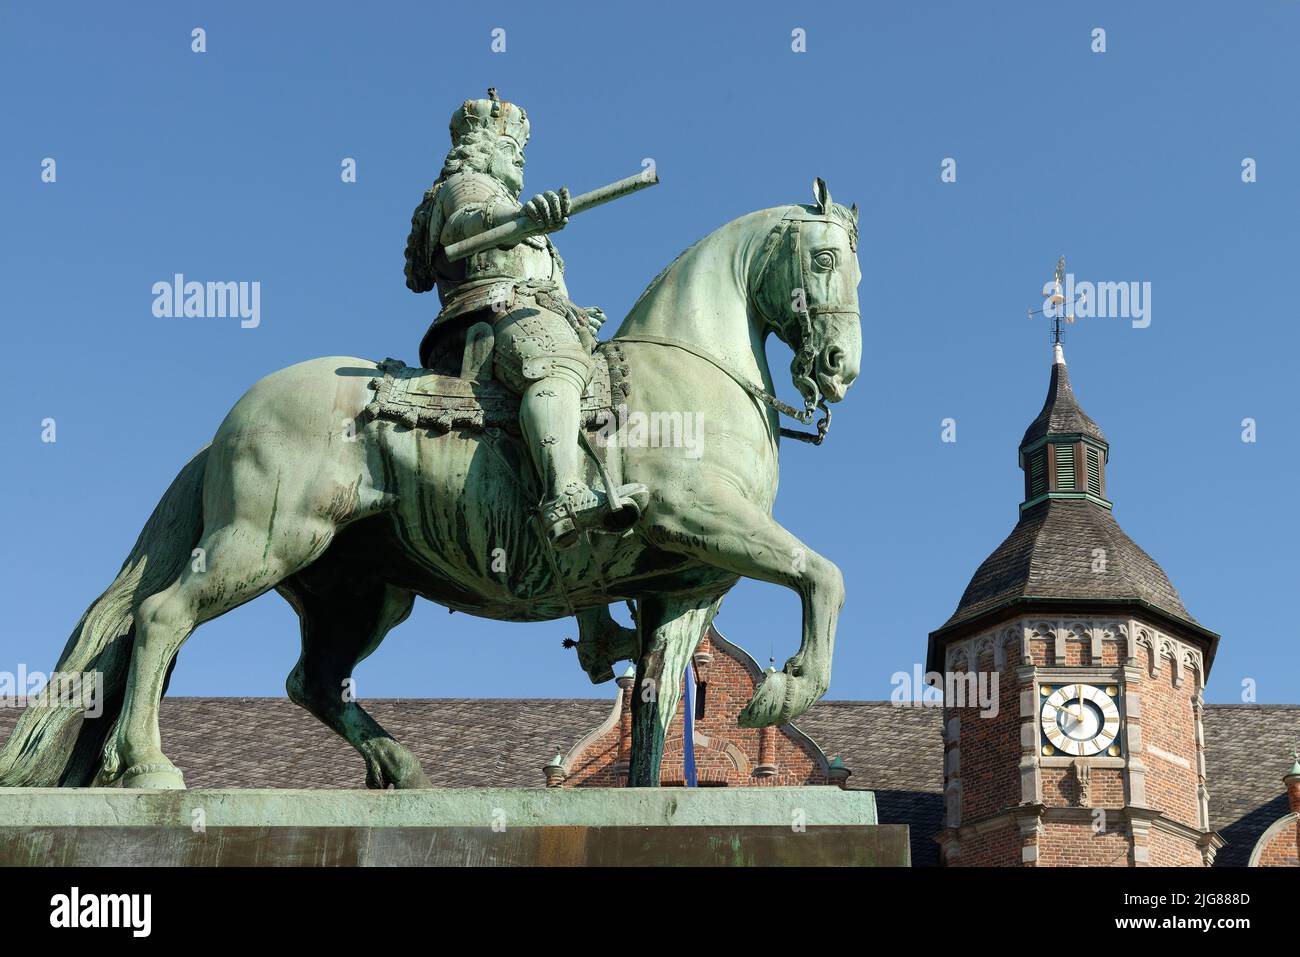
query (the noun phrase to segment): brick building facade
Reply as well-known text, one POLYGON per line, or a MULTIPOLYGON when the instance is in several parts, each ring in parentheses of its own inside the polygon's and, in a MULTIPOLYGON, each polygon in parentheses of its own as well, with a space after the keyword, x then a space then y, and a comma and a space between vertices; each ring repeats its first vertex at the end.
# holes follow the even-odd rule
MULTIPOLYGON (((758 729, 740 728, 735 719, 754 692, 763 672, 753 658, 710 626, 691 659, 696 682, 694 736, 698 786, 844 785, 850 772, 838 759, 828 759, 819 746, 794 724, 758 729)), ((632 669, 618 681, 619 689, 608 717, 543 769, 548 787, 627 787, 631 741, 632 698, 635 680, 632 669)), ((683 694, 666 743, 661 772, 662 786, 682 786, 685 780, 684 759, 685 699, 683 694)))

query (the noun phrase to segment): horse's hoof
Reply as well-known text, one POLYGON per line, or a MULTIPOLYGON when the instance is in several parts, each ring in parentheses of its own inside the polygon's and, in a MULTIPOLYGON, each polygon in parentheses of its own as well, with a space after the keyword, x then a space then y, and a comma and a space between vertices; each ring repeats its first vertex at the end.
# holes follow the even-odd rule
POLYGON ((432 783, 422 770, 417 769, 415 773, 406 776, 394 785, 399 789, 430 789, 434 787, 432 783))
POLYGON ((168 790, 185 789, 185 783, 181 771, 169 763, 152 763, 136 765, 128 768, 121 778, 123 788, 144 789, 164 789, 168 790))
POLYGON ((824 694, 824 689, 806 674, 791 674, 785 671, 766 673, 749 702, 738 717, 738 723, 741 727, 754 728, 785 724, 802 716, 824 694))
POLYGON ((428 789, 434 786, 424 773, 417 759, 405 748, 391 739, 379 739, 369 743, 363 751, 367 766, 366 786, 373 789, 428 789))
POLYGON ((434 786, 417 762, 412 757, 411 762, 413 766, 404 761, 384 775, 389 787, 400 790, 415 789, 430 789, 434 786))
POLYGON ((785 719, 784 714, 786 702, 789 695, 792 678, 783 672, 771 671, 764 676, 747 704, 738 717, 738 726, 746 728, 760 728, 784 723, 785 719))

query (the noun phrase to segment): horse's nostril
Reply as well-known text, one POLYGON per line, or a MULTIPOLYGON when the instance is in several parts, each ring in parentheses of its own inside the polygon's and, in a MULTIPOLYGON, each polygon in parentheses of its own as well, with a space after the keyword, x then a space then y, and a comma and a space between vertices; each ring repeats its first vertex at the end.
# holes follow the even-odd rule
POLYGON ((828 371, 835 372, 841 371, 844 360, 844 355, 843 350, 838 347, 832 347, 826 351, 825 360, 825 364, 828 371))

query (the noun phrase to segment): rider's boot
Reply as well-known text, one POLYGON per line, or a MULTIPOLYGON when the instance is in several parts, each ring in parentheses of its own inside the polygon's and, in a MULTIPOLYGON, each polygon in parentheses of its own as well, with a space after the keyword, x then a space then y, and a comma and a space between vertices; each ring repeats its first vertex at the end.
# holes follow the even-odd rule
POLYGON ((564 548, 576 544, 585 529, 607 532, 621 532, 634 525, 648 502, 648 489, 637 483, 621 485, 617 491, 618 504, 612 507, 606 495, 591 488, 582 478, 578 442, 582 395, 586 379, 579 370, 557 361, 552 367, 551 374, 531 383, 521 399, 520 423, 544 487, 540 512, 547 535, 557 547, 564 548))

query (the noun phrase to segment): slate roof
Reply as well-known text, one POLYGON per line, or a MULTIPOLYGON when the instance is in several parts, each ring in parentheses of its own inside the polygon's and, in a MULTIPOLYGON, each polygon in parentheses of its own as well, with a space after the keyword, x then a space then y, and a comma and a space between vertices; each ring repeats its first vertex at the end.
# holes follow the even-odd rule
MULTIPOLYGON (((397 738, 413 750, 435 787, 527 787, 543 785, 542 765, 604 719, 612 703, 610 699, 367 699, 366 708, 397 738)), ((318 721, 284 698, 226 698, 168 697, 162 705, 163 744, 192 787, 363 788, 365 767, 352 749, 318 721)), ((886 701, 822 701, 796 723, 831 756, 839 755, 850 770, 849 787, 875 790, 882 822, 909 824, 914 866, 937 866, 938 848, 934 840, 943 815, 941 712, 930 708, 899 708, 886 701)), ((1212 824, 1229 843, 1218 855, 1218 865, 1244 865, 1259 834, 1287 811, 1282 782, 1293 741, 1300 733, 1300 705, 1208 705, 1204 719, 1212 824)), ((0 706, 0 741, 7 736, 17 718, 17 708, 0 706)))
POLYGON ((1018 598, 1048 598, 1114 600, 1132 600, 1146 603, 1178 619, 1197 625, 1162 568, 1121 529, 1110 510, 1085 499, 1047 499, 1024 510, 1012 532, 977 569, 956 609, 943 628, 974 618, 1018 598), (1105 548, 1105 571, 1093 571, 1094 548, 1105 548))
POLYGON ((1255 843, 1267 827, 1290 811, 1282 780, 1290 765, 1292 749, 1300 735, 1300 705, 1244 705, 1208 705, 1203 723, 1205 740, 1211 819, 1215 827, 1228 843, 1216 856, 1216 865, 1245 866, 1255 843))
POLYGON ((1106 441, 1098 424, 1082 410, 1074 394, 1062 355, 1058 360, 1053 363, 1048 391, 1042 410, 1026 431, 1021 443, 1022 448, 1050 434, 1064 435, 1082 434, 1102 442, 1106 441))
POLYGON ((887 701, 821 701, 795 723, 816 742, 829 757, 839 756, 851 772, 848 788, 874 790, 880 822, 908 824, 913 866, 939 866, 939 848, 933 837, 942 826, 944 813, 942 711, 934 708, 900 708, 887 701))

